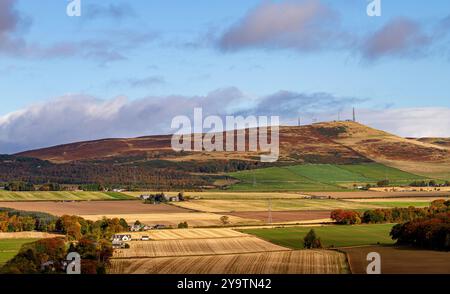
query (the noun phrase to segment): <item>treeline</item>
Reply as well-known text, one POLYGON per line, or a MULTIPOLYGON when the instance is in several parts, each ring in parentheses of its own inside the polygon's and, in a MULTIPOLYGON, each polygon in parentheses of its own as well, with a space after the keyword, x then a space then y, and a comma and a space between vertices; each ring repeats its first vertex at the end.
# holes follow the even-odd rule
POLYGON ((439 213, 445 213, 450 211, 450 200, 436 200, 431 203, 429 207, 421 208, 410 207, 406 208, 377 209, 364 211, 363 213, 351 210, 333 210, 331 213, 331 219, 335 220, 337 224, 359 224, 363 223, 367 224, 388 223, 398 223, 407 222, 415 219, 433 216, 439 213))
POLYGON ((128 224, 123 218, 119 219, 117 218, 109 219, 105 218, 94 222, 78 216, 70 216, 66 215, 59 217, 48 214, 47 213, 22 211, 6 208, 0 208, 0 232, 13 232, 34 231, 54 233, 65 234, 68 240, 77 240, 82 236, 89 234, 94 235, 100 238, 109 238, 115 233, 122 231, 128 231, 128 224))
POLYGON ((5 183, 3 186, 5 190, 10 191, 60 191, 64 190, 62 186, 60 184, 56 183, 49 183, 43 184, 38 186, 33 184, 34 183, 19 181, 12 181, 14 182, 5 183))
POLYGON ((113 234, 130 230, 125 220, 116 218, 110 219, 105 218, 95 222, 87 220, 77 216, 67 216, 57 217, 42 213, 37 213, 27 212, 5 209, 1 209, 0 218, 1 227, 7 232, 28 231, 34 230, 55 233, 65 234, 65 238, 56 238, 44 239, 24 245, 16 256, 5 264, 0 271, 2 273, 18 274, 49 273, 64 273, 67 265, 66 257, 68 253, 73 252, 79 253, 81 257, 81 271, 85 274, 99 274, 106 273, 106 269, 109 264, 109 260, 112 255, 113 251, 112 245, 110 240, 113 234))
POLYGON ((450 186, 450 182, 448 181, 446 181, 442 184, 438 184, 435 180, 431 180, 429 181, 415 181, 411 183, 410 184, 411 187, 446 187, 450 186))
POLYGON ((55 232, 55 225, 58 219, 58 217, 46 213, 38 212, 34 212, 22 211, 6 208, 0 208, 0 232, 17 232, 30 231, 51 232, 55 232))
POLYGON ((402 245, 410 245, 422 248, 436 250, 441 250, 450 251, 450 212, 442 213, 432 216, 417 219, 401 224, 395 225, 390 234, 393 240, 397 240, 397 244, 402 245))
POLYGON ((441 250, 450 250, 450 200, 435 200, 427 208, 417 208, 413 207, 405 208, 380 209, 368 210, 361 214, 360 212, 349 210, 335 210, 331 212, 331 218, 339 224, 359 224, 363 223, 367 224, 386 223, 401 223, 394 226, 390 234, 393 240, 396 240, 398 245, 410 245, 428 249, 441 250))
MULTIPOLYGON (((76 162, 60 164, 56 164, 36 159, 2 155, 0 158, 0 182, 19 182, 30 183, 34 185, 44 185, 48 183, 54 183, 71 185, 98 184, 107 187, 115 186, 119 185, 134 186, 144 189, 149 189, 170 190, 183 188, 184 189, 206 186, 210 184, 208 177, 193 175, 189 172, 175 168, 157 168, 144 164, 138 164, 102 162, 76 162)), ((18 191, 32 189, 23 187, 15 188, 18 191)))

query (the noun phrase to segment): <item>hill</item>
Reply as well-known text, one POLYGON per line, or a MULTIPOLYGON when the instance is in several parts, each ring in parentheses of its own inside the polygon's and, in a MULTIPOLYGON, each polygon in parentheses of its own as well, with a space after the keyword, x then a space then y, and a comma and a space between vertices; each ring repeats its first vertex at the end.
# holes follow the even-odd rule
MULTIPOLYGON (((17 178, 39 182, 52 181, 72 183, 99 182, 111 184, 144 184, 148 187, 169 187, 198 188, 210 186, 221 180, 229 181, 228 173, 264 168, 276 168, 312 164, 328 165, 330 168, 324 171, 323 166, 311 172, 315 173, 340 174, 347 176, 356 174, 340 169, 336 165, 360 165, 376 163, 406 172, 403 176, 405 181, 418 176, 445 179, 450 179, 450 149, 444 144, 438 144, 443 140, 409 139, 400 137, 353 122, 329 122, 297 127, 280 126, 280 159, 274 163, 261 163, 257 152, 175 152, 171 147, 171 136, 167 135, 122 139, 108 139, 68 144, 24 152, 13 156, 3 156, 3 163, 0 167, 0 182, 17 178)), ((345 180, 356 182, 373 181, 383 177, 357 177, 345 180)), ((333 181, 326 181, 322 186, 334 189, 333 181)), ((310 181, 303 175, 305 184, 316 185, 317 180, 310 181)), ((279 173, 282 178, 287 174, 273 170, 273 178, 279 173)), ((300 176, 300 170, 295 170, 300 176)))

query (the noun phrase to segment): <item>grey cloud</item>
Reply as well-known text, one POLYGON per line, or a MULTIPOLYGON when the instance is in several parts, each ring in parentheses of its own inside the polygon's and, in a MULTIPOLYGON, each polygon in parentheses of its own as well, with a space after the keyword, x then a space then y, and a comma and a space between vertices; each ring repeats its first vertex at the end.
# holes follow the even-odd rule
POLYGON ((319 0, 307 0, 305 1, 284 1, 278 2, 266 1, 261 4, 247 13, 244 18, 223 33, 218 40, 218 44, 219 48, 226 51, 230 51, 255 47, 271 49, 280 49, 287 48, 302 51, 307 51, 318 50, 327 47, 339 48, 349 41, 347 34, 340 30, 340 22, 337 13, 321 3, 319 0))
MULTIPOLYGON (((348 97, 337 97, 328 93, 315 93, 309 94, 284 91, 280 91, 276 93, 259 99, 256 104, 250 111, 259 115, 276 115, 287 118, 296 118, 299 114, 311 116, 318 113, 324 113, 329 112, 334 113, 346 107, 359 103, 365 102, 367 100, 348 97)), ((249 114, 251 112, 248 111, 245 113, 249 114)))
MULTIPOLYGON (((290 49, 301 53, 328 50, 344 50, 367 61, 373 61, 386 57, 421 57, 437 52, 432 50, 434 45, 439 44, 448 34, 450 26, 450 16, 427 26, 422 23, 411 19, 398 17, 391 20, 378 30, 358 33, 344 29, 341 25, 339 12, 318 0, 293 1, 287 0, 285 1, 265 1, 251 10, 241 19, 232 25, 212 41, 221 51, 235 51, 253 48, 270 50, 283 49, 290 49)), ((448 42, 443 41, 443 47, 448 48, 448 42)), ((204 39, 211 40, 211 36, 207 35, 204 39)))
POLYGON ((196 96, 192 97, 182 96, 149 97, 130 101, 125 97, 119 97, 109 100, 103 100, 89 96, 75 95, 65 96, 43 103, 32 105, 22 110, 11 113, 0 118, 0 153, 9 153, 71 142, 111 137, 125 137, 167 133, 173 132, 170 128, 172 118, 179 115, 185 115, 192 116, 194 107, 202 107, 205 114, 227 114, 227 106, 231 106, 236 100, 243 99, 244 95, 236 88, 226 88, 214 91, 204 96, 196 96))
POLYGON ((251 97, 234 87, 215 90, 203 96, 185 96, 177 95, 158 97, 147 97, 142 99, 129 101, 126 97, 119 97, 109 100, 102 100, 94 97, 78 95, 64 96, 44 103, 32 105, 22 110, 0 117, 0 153, 9 152, 14 152, 70 142, 111 137, 129 137, 174 132, 170 128, 172 118, 179 115, 186 115, 192 118, 194 107, 202 107, 204 115, 217 115, 221 116, 232 115, 280 115, 283 121, 291 116, 297 117, 297 109, 313 112, 314 108, 323 109, 330 107, 341 107, 351 102, 325 94, 316 94, 310 95, 287 92, 281 92, 264 97, 251 97))
MULTIPOLYGON (((118 29, 98 32, 95 38, 76 41, 60 41, 52 44, 30 43, 21 36, 21 30, 30 25, 31 21, 19 13, 15 8, 17 0, 0 0, 0 54, 16 57, 45 59, 56 58, 85 58, 99 61, 102 65, 107 63, 126 59, 126 53, 157 39, 158 35, 153 32, 141 32, 123 29, 118 29)), ((127 14, 131 14, 131 8, 126 4, 111 4, 102 11, 101 6, 94 6, 93 14, 108 14, 112 16, 123 17, 127 14)))
POLYGON ((367 59, 371 59, 371 60, 386 56, 415 56, 424 54, 426 49, 432 44, 432 37, 427 35, 419 23, 405 18, 399 18, 389 22, 379 30, 368 36, 361 49, 362 55, 367 59))

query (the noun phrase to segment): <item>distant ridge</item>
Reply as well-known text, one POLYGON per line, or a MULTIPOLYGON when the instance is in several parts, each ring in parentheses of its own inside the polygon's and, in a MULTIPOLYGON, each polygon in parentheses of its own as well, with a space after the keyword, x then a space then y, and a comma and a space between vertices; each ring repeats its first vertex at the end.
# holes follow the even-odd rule
MULTIPOLYGON (((286 126, 280 127, 280 163, 302 164, 307 163, 324 163, 345 164, 367 162, 378 162, 410 172, 425 175, 450 174, 450 139, 408 139, 397 136, 351 121, 343 122, 328 122, 302 126, 286 126)), ((160 160, 178 162, 196 162, 200 164, 207 161, 216 160, 232 160, 257 161, 259 158, 255 152, 176 152, 171 149, 171 135, 161 135, 124 139, 105 139, 67 144, 41 149, 22 152, 16 155, 46 160, 56 163, 66 163, 76 161, 109 160, 113 159, 119 161, 126 158, 137 157, 145 161, 160 160)))

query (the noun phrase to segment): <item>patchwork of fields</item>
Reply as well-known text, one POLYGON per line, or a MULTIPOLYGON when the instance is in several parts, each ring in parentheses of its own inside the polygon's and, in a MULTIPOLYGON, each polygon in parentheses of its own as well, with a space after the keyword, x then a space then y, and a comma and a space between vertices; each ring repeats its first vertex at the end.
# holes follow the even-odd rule
POLYGON ((354 184, 365 184, 369 183, 373 184, 381 180, 389 179, 390 183, 396 185, 408 184, 416 180, 423 180, 423 177, 409 173, 377 163, 365 163, 367 164, 344 165, 320 164, 301 165, 284 167, 275 167, 263 169, 230 173, 228 175, 239 180, 239 183, 230 187, 230 191, 302 191, 306 192, 311 191, 339 191, 350 187, 354 184))
POLYGON ((277 199, 269 201, 270 200, 196 200, 185 202, 181 202, 174 204, 180 207, 201 211, 221 213, 226 212, 253 211, 267 211, 270 205, 273 211, 285 211, 318 210, 349 209, 366 209, 379 208, 380 206, 367 202, 360 203, 341 200, 337 200, 327 199, 323 200, 307 199, 277 199))
MULTIPOLYGON (((110 273, 143 274, 261 274, 268 273, 286 274, 317 273, 330 274, 349 273, 345 255, 339 252, 322 250, 296 251, 270 243, 255 237, 228 229, 189 229, 185 230, 172 230, 165 232, 148 232, 152 241, 130 241, 130 249, 116 250, 111 261, 110 273)), ((134 233, 133 237, 139 237, 142 233, 134 233)))

